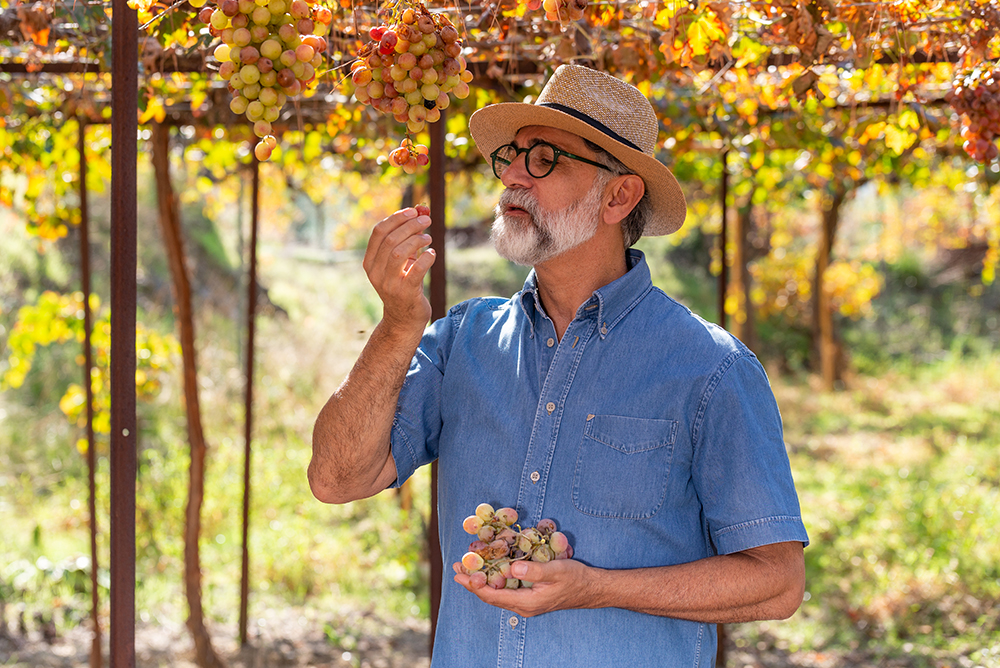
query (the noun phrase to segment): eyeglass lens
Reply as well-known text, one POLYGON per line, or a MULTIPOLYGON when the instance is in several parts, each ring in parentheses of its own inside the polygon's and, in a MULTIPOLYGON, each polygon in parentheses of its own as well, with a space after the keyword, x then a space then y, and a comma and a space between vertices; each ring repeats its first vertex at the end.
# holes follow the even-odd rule
POLYGON ((529 175, 535 178, 543 178, 551 172, 555 163, 555 153, 552 146, 544 143, 538 143, 526 150, 519 150, 512 145, 505 146, 498 150, 494 163, 494 171, 499 178, 505 170, 516 158, 520 152, 526 152, 526 165, 529 175))

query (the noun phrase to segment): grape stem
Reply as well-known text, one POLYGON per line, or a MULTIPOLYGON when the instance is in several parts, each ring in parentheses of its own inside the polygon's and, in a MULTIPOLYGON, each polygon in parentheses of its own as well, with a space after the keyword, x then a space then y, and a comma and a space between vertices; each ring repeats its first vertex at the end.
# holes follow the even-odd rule
POLYGON ((182 4, 188 1, 186 0, 178 0, 176 2, 165 9, 159 14, 155 16, 139 27, 139 30, 144 30, 156 22, 163 18, 172 11, 182 4))

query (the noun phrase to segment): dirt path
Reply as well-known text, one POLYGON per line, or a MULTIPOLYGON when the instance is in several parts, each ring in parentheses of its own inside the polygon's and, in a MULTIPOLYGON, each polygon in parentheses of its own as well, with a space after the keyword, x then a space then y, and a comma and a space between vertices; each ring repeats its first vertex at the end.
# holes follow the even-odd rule
MULTIPOLYGON (((237 645, 235 625, 215 624, 211 626, 215 647, 230 668, 429 668, 429 622, 423 619, 389 620, 368 611, 355 610, 332 612, 290 607, 268 610, 253 619, 250 629, 251 645, 241 650, 237 645)), ((1000 665, 1000 644, 995 651, 997 662, 974 663, 965 657, 930 656, 920 653, 886 658, 861 650, 848 652, 810 651, 789 652, 780 649, 772 642, 759 641, 756 645, 737 647, 736 640, 742 636, 738 627, 726 627, 732 630, 727 639, 727 668, 943 668, 947 667, 984 668, 1000 665)), ((85 628, 76 628, 49 642, 35 629, 23 637, 0 636, 0 665, 18 668, 88 668, 90 634, 85 628)), ((136 668, 194 668, 192 643, 186 629, 180 623, 159 621, 154 623, 138 623, 136 631, 136 668)), ((106 657, 103 666, 110 665, 106 657)))
MULTIPOLYGON (((211 625, 215 647, 230 668, 426 668, 429 664, 428 637, 430 624, 425 620, 387 621, 369 612, 358 611, 326 614, 312 610, 288 608, 268 611, 254 619, 249 629, 250 647, 241 650, 236 639, 236 625, 211 625)), ((86 628, 76 628, 48 643, 39 631, 30 631, 26 637, 0 637, 0 665, 22 668, 88 668, 91 634, 86 628)), ((139 622, 136 629, 136 668, 197 668, 193 661, 193 645, 186 629, 181 623, 163 622, 153 624, 139 622)), ((107 637, 104 638, 105 666, 109 665, 107 658, 107 637)))

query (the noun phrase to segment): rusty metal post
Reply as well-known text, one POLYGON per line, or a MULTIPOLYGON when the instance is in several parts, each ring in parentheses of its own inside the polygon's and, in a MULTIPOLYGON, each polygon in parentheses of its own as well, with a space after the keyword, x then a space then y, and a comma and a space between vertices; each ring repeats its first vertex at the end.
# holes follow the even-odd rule
POLYGON ((720 195, 721 211, 721 228, 719 238, 719 249, 721 261, 721 269, 718 284, 718 323, 721 328, 726 329, 726 318, 725 305, 727 293, 728 277, 728 269, 726 259, 727 224, 728 212, 728 187, 729 183, 728 164, 729 152, 727 148, 722 154, 721 191, 720 195))
POLYGON ((257 300, 257 279, 256 275, 257 263, 257 241, 259 221, 259 180, 260 174, 259 161, 254 157, 252 161, 251 229, 249 255, 249 270, 247 296, 247 329, 245 387, 245 429, 243 516, 242 539, 242 569, 239 630, 239 638, 241 646, 247 646, 249 580, 249 551, 248 546, 250 491, 251 483, 250 476, 253 388, 255 316, 257 300))
POLYGON ((91 373, 93 366, 91 336, 92 329, 90 267, 89 214, 85 149, 86 145, 86 123, 82 117, 78 117, 79 188, 80 206, 80 240, 81 290, 84 296, 84 339, 83 343, 84 371, 83 376, 86 400, 86 425, 88 480, 89 497, 88 502, 91 556, 91 616, 93 637, 91 647, 90 668, 102 668, 102 636, 99 617, 96 493, 96 458, 94 432, 94 405, 91 373))
MULTIPOLYGON (((727 225, 728 211, 728 188, 729 184, 728 163, 729 148, 722 152, 722 167, 720 195, 721 211, 721 227, 719 239, 719 246, 721 261, 721 270, 718 285, 718 310, 719 324, 722 328, 726 329, 726 318, 725 305, 727 293, 728 273, 726 258, 727 225)), ((717 624, 717 643, 716 668, 724 668, 726 661, 726 651, 725 647, 726 633, 724 624, 717 624)))
MULTIPOLYGON (((430 125, 430 152, 429 188, 431 219, 430 233, 437 257, 430 271, 430 299, 433 320, 445 316, 447 307, 446 294, 445 219, 446 204, 445 171, 445 154, 444 150, 446 119, 443 110, 440 120, 430 125)), ((430 609, 431 625, 430 650, 432 654, 440 602, 443 577, 443 566, 439 540, 437 504, 437 461, 431 464, 431 515, 427 530, 428 552, 430 563, 430 609)))
POLYGON ((128 7, 126 0, 112 0, 112 123, 111 248, 111 343, 110 384, 111 395, 110 474, 110 573, 110 668, 135 668, 135 565, 136 449, 136 290, 137 246, 137 146, 138 26, 136 12, 128 7))

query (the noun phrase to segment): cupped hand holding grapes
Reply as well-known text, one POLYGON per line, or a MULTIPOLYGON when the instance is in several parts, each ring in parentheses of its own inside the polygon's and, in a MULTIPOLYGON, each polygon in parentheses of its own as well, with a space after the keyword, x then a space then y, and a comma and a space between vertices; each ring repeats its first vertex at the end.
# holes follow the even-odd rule
POLYGON ((543 563, 522 561, 512 564, 511 571, 513 576, 532 583, 531 588, 506 589, 495 589, 484 583, 478 583, 461 571, 461 562, 452 565, 456 573, 454 580, 487 603, 525 617, 529 617, 557 610, 592 607, 593 597, 590 592, 590 583, 596 570, 578 561, 570 559, 561 559, 543 563))
POLYGON ((423 279, 435 260, 436 254, 429 246, 431 239, 425 232, 431 221, 427 207, 421 207, 398 210, 377 224, 372 232, 364 258, 363 265, 369 279, 383 303, 383 321, 390 326, 422 331, 431 317, 431 306, 423 291, 423 279))

